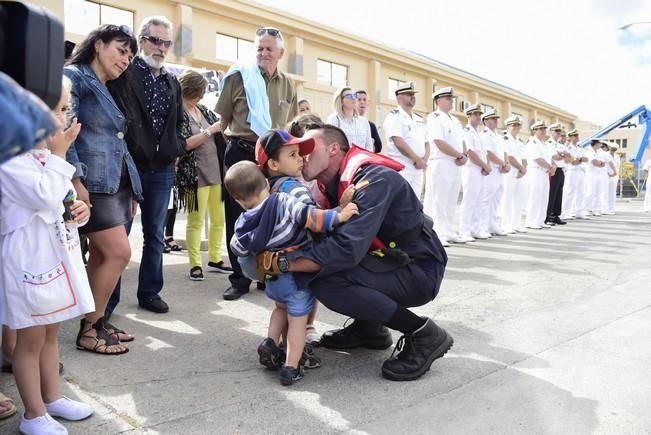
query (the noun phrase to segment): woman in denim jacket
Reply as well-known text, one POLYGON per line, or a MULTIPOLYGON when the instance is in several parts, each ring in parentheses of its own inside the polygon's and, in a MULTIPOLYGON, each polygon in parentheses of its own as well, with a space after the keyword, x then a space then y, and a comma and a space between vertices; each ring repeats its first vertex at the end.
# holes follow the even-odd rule
POLYGON ((122 342, 132 341, 134 337, 103 320, 107 302, 121 274, 130 260, 131 252, 125 225, 132 219, 142 192, 139 176, 124 139, 126 131, 126 120, 107 89, 106 82, 117 78, 122 74, 137 51, 137 44, 130 29, 126 26, 103 25, 92 31, 79 45, 63 72, 72 82, 71 113, 82 125, 81 132, 67 154, 67 160, 77 168, 72 180, 79 199, 92 207, 90 221, 79 231, 87 235, 90 243, 87 271, 94 298, 96 311, 88 314, 82 320, 76 343, 78 349, 103 354, 124 354, 129 350, 122 342))

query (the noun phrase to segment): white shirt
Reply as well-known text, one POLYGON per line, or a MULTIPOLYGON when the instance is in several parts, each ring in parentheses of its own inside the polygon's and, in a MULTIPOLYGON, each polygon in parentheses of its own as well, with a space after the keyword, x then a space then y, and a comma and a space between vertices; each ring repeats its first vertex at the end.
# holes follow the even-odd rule
POLYGON ((545 144, 540 140, 534 136, 529 138, 529 139, 525 147, 525 156, 528 162, 528 166, 541 170, 545 170, 535 159, 542 159, 546 162, 551 165, 551 154, 548 153, 545 144))
MULTIPOLYGON (((513 137, 510 133, 505 133, 504 138, 506 145, 506 150, 507 154, 515 159, 518 163, 522 164, 525 159, 525 152, 524 145, 521 139, 513 137)), ((514 167, 511 167, 510 174, 516 177, 519 171, 514 167)))
POLYGON ((435 144, 434 140, 443 140, 461 154, 463 151, 463 145, 464 135, 462 126, 457 118, 450 114, 438 110, 427 115, 427 134, 426 139, 431 145, 432 151, 430 155, 430 160, 443 159, 455 160, 455 158, 444 153, 435 144))
MULTIPOLYGON (((504 160, 504 155, 506 151, 506 147, 504 139, 500 138, 496 132, 485 127, 480 136, 481 140, 485 147, 487 152, 490 151, 494 153, 500 159, 504 160)), ((499 165, 492 162, 490 162, 493 168, 499 168, 499 165)))
POLYGON ((595 174, 599 173, 601 169, 592 164, 592 160, 597 160, 603 162, 603 151, 600 149, 595 151, 590 145, 585 154, 588 159, 587 166, 588 164, 588 171, 595 174))
MULTIPOLYGON (((487 157, 486 150, 485 146, 481 140, 478 130, 469 124, 463 129, 464 135, 464 139, 468 151, 471 150, 475 152, 479 157, 482 161, 487 162, 487 157)), ((478 166, 469 159, 468 164, 464 165, 464 167, 471 165, 478 166)))
POLYGON ((611 154, 615 168, 615 172, 614 175, 619 175, 620 168, 621 164, 621 157, 617 154, 611 154))
MULTIPOLYGON (((571 156, 573 160, 575 160, 583 158, 585 154, 585 150, 581 147, 571 144, 567 144, 567 151, 571 156)), ((571 164, 567 164, 567 170, 585 170, 585 163, 581 163, 577 165, 571 164)))
POLYGON ((405 164, 406 168, 412 168, 414 163, 411 159, 400 152, 393 142, 392 137, 401 137, 417 156, 424 157, 426 152, 425 123, 422 117, 417 114, 412 112, 411 116, 399 106, 388 113, 383 124, 383 128, 388 145, 388 155, 401 163, 405 164))
POLYGON ((350 144, 354 144, 369 151, 374 152, 374 147, 369 122, 364 116, 355 116, 350 120, 333 113, 327 119, 325 123, 339 127, 345 134, 350 144))
MULTIPOLYGON (((553 155, 555 155, 561 153, 566 152, 566 148, 565 145, 550 138, 546 142, 550 148, 551 149, 553 150, 553 155)), ((554 164, 559 168, 565 168, 566 164, 564 160, 562 159, 560 160, 553 160, 554 164)))

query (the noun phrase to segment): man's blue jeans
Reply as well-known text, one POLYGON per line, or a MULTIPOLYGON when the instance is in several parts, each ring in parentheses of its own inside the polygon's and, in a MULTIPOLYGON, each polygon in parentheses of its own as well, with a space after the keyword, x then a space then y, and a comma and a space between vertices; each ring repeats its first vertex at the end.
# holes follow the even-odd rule
MULTIPOLYGON (((141 213, 141 222, 143 233, 143 249, 138 282, 137 296, 139 301, 144 301, 152 298, 157 299, 163 287, 163 266, 164 232, 170 195, 174 180, 175 172, 174 164, 155 172, 147 172, 139 171, 141 181, 143 189, 143 201, 140 205, 141 213)), ((121 282, 119 281, 107 305, 106 313, 111 314, 120 301, 120 292, 121 282)), ((131 221, 127 225, 127 233, 131 230, 131 221)))

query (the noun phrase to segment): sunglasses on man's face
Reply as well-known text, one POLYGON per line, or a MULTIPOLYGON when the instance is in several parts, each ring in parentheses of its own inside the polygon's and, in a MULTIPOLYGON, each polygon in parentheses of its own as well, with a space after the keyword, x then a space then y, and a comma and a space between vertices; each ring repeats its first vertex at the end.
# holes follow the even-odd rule
POLYGON ((153 36, 142 36, 143 39, 147 40, 153 44, 158 47, 164 46, 167 48, 171 47, 173 41, 153 36))
POLYGON ((271 27, 261 27, 256 30, 256 36, 260 37, 266 34, 267 34, 273 37, 278 37, 282 40, 283 38, 281 33, 278 29, 271 27))

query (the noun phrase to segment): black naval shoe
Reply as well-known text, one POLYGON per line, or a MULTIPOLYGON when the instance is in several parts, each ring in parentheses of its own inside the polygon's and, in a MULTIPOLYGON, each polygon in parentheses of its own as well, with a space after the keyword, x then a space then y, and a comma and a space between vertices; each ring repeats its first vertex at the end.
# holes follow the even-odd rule
POLYGON ((249 288, 248 287, 244 288, 237 288, 233 286, 231 286, 225 290, 223 294, 223 299, 226 300, 234 300, 238 299, 243 295, 249 292, 249 288))
POLYGON ((568 222, 564 221, 559 217, 555 217, 553 220, 554 223, 558 225, 566 225, 567 223, 568 222))
POLYGON ((344 328, 337 330, 328 331, 323 334, 321 340, 321 346, 332 349, 349 349, 362 347, 372 349, 386 349, 392 345, 392 339, 388 328, 381 326, 374 326, 370 328, 362 322, 358 321, 354 321, 349 325, 344 324, 344 328))
POLYGON ((555 226, 556 224, 553 219, 547 219, 545 222, 545 224, 551 226, 555 226))
POLYGON ((443 329, 437 326, 432 320, 428 318, 424 326, 412 334, 403 335, 399 340, 393 352, 399 351, 398 356, 392 356, 382 364, 382 375, 389 380, 398 381, 407 381, 414 380, 420 377, 429 370, 433 361, 443 356, 453 345, 453 338, 443 329))

